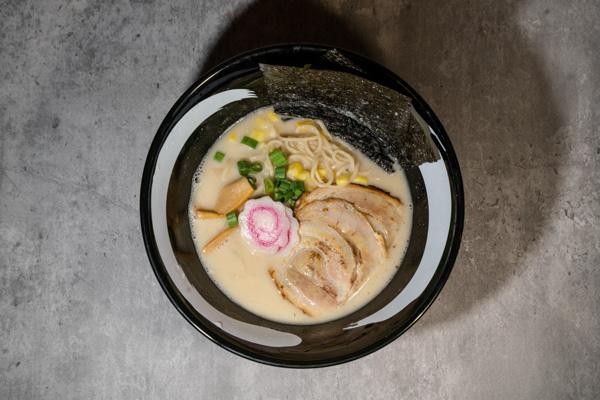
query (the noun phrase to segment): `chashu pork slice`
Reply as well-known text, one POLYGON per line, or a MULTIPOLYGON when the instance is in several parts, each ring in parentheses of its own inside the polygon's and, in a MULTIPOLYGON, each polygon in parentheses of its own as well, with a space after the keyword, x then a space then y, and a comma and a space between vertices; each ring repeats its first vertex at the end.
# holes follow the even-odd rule
POLYGON ((334 296, 312 280, 306 275, 294 268, 283 264, 269 270, 270 275, 277 286, 283 297, 305 313, 310 316, 318 316, 327 311, 334 309, 338 305, 334 296))
POLYGON ((356 263, 352 249, 346 240, 334 229, 323 223, 309 220, 301 224, 299 230, 301 239, 293 254, 289 257, 289 264, 298 270, 310 274, 315 282, 319 282, 321 286, 334 295, 338 303, 342 302, 349 296, 352 285, 356 278, 356 263), (311 259, 318 261, 306 263, 306 254, 312 255, 311 259))
POLYGON ((398 199, 379 189, 353 184, 343 186, 336 185, 319 188, 311 192, 304 194, 300 199, 296 207, 297 210, 314 201, 330 199, 339 199, 344 200, 350 203, 366 216, 373 228, 384 237, 387 247, 391 247, 395 243, 396 235, 405 219, 406 215, 405 205, 398 199))
POLYGON ((338 199, 328 199, 313 201, 296 210, 296 216, 301 225, 309 221, 324 223, 339 232, 344 239, 349 243, 353 250, 357 265, 357 272, 352 291, 357 291, 369 277, 372 270, 382 262, 386 256, 386 251, 384 241, 380 234, 376 232, 363 214, 349 202, 338 199))
POLYGON ((356 263, 352 249, 336 230, 319 222, 308 221, 300 224, 300 241, 293 251, 280 268, 271 268, 271 275, 275 283, 286 299, 309 315, 317 315, 331 307, 331 299, 335 300, 335 304, 341 304, 350 296, 352 287, 356 277, 356 263))

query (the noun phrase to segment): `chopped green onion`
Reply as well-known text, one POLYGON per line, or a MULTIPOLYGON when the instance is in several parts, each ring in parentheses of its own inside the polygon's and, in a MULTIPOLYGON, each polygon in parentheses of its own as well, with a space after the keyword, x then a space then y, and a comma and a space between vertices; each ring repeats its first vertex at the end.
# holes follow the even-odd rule
POLYGON ((258 143, 258 141, 248 136, 244 136, 241 141, 241 143, 246 145, 254 149, 257 147, 258 143))
POLYGON ((237 163, 238 171, 241 176, 248 176, 251 171, 251 163, 247 160, 239 160, 237 163))
POLYGON ((285 179, 286 173, 286 167, 284 166, 279 166, 275 168, 274 174, 276 179, 285 179))
POLYGON ((290 199, 286 199, 284 203, 287 206, 291 208, 294 208, 296 201, 295 199, 291 198, 290 199))
POLYGON ((284 200, 283 199, 283 194, 281 192, 277 191, 276 190, 273 194, 273 200, 278 201, 284 200))
POLYGON ((286 192, 292 187, 292 183, 290 180, 286 179, 279 179, 278 182, 278 189, 285 193, 286 192))
POLYGON ((273 180, 270 178, 265 178, 264 181, 264 190, 267 195, 269 195, 273 193, 275 188, 273 180))
POLYGON ((233 211, 226 214, 226 219, 229 227, 234 227, 238 225, 238 221, 236 212, 234 211, 233 211))
POLYGON ((295 180, 297 181, 293 181, 292 185, 293 197, 295 199, 297 199, 304 193, 305 189, 304 183, 303 181, 295 180))
POLYGON ((215 160, 219 162, 223 161, 224 157, 225 157, 225 153, 221 152, 222 151, 217 151, 214 155, 214 160, 215 160))
POLYGON ((253 189, 255 189, 257 188, 256 183, 256 178, 252 176, 246 176, 246 178, 253 189))
POLYGON ((305 190, 305 186, 303 181, 297 180, 296 180, 292 182, 293 184, 293 189, 296 190, 301 190, 302 192, 305 190))
POLYGON ((274 167, 279 167, 287 165, 287 158, 281 149, 277 148, 279 149, 275 149, 269 153, 269 158, 274 167))
POLYGON ((255 162, 251 164, 250 168, 252 172, 261 172, 263 168, 262 164, 259 162, 255 162))

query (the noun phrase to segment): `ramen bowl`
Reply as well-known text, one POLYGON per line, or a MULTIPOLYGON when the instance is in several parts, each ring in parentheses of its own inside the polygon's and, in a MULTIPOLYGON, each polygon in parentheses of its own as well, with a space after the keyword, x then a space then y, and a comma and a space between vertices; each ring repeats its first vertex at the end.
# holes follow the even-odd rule
MULTIPOLYGON (((236 57, 213 69, 183 94, 164 119, 151 146, 144 169, 141 191, 141 225, 146 249, 153 269, 163 289, 177 310, 197 329, 215 343, 236 354, 258 362, 285 367, 317 367, 338 364, 359 358, 384 346, 400 336, 420 318, 436 298, 449 276, 459 248, 464 213, 463 192, 458 162, 444 128, 424 100, 406 83, 381 65, 351 52, 335 49, 336 57, 325 57, 334 49, 325 46, 305 45, 283 45, 255 50, 236 57), (329 322, 299 325, 276 322, 251 313, 227 297, 209 277, 195 249, 188 214, 192 183, 197 169, 210 147, 226 129, 249 113, 270 104, 255 86, 261 75, 260 64, 303 67, 344 72, 360 76, 410 98, 413 113, 420 122, 422 131, 436 151, 438 159, 405 168, 413 203, 412 229, 406 253, 394 276, 384 289, 368 303, 350 314, 329 322)), ((382 138, 360 138, 368 141, 382 138)))

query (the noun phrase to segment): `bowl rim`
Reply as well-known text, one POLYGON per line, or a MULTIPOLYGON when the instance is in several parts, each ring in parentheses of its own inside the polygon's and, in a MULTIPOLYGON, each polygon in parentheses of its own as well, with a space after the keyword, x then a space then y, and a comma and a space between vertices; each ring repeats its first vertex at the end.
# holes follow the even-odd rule
POLYGON ((140 190, 140 217, 142 234, 147 255, 155 275, 165 293, 173 305, 192 326, 215 344, 237 355, 253 361, 273 366, 292 368, 312 368, 332 366, 352 361, 372 353, 391 343, 414 325, 432 305, 444 286, 452 270, 459 251, 464 223, 464 195, 463 184, 457 157, 447 134, 441 123, 430 107, 416 91, 396 74, 377 62, 354 52, 335 46, 307 43, 285 43, 252 49, 230 58, 207 71, 182 94, 171 108, 161 123, 152 141, 144 166, 140 190), (419 106, 419 112, 426 115, 428 124, 434 131, 444 148, 444 156, 452 195, 452 217, 444 253, 428 286, 415 302, 421 300, 408 322, 391 331, 372 344, 352 353, 320 360, 308 362, 284 360, 247 350, 217 335, 212 335, 200 318, 190 310, 194 309, 175 286, 168 273, 156 245, 151 216, 151 196, 152 182, 158 156, 165 141, 177 120, 176 116, 192 97, 201 93, 206 83, 242 59, 252 58, 267 54, 309 51, 310 52, 325 51, 334 49, 386 74, 405 89, 419 106), (436 278, 441 269, 441 274, 436 278))

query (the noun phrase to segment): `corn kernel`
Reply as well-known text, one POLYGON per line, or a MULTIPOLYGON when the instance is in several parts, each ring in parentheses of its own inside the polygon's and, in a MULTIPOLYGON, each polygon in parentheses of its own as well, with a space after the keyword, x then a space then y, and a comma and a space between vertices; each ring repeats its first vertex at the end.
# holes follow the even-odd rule
POLYGON ((279 117, 273 110, 269 110, 266 115, 269 121, 274 122, 275 122, 279 121, 279 117))
POLYGON ((322 167, 323 166, 318 166, 317 171, 319 176, 323 179, 325 179, 327 176, 327 172, 326 168, 322 167))
POLYGON ((228 140, 231 142, 236 142, 238 141, 238 137, 236 133, 232 132, 232 133, 228 135, 228 140))
POLYGON ((309 172, 305 170, 304 170, 297 174, 297 179, 301 181, 306 181, 309 177, 309 172))
POLYGON ((349 175, 345 174, 341 174, 337 176, 336 177, 336 184, 340 186, 344 186, 349 184, 350 182, 349 175))
POLYGON ((317 187, 310 176, 304 181, 305 189, 307 191, 311 191, 317 188, 317 187))
POLYGON ((249 136, 256 140, 260 142, 262 142, 266 139, 267 135, 267 134, 264 130, 258 129, 254 129, 249 136))
POLYGON ((290 164, 288 168, 288 171, 294 171, 294 173, 299 173, 303 171, 304 169, 303 165, 299 162, 294 162, 290 164))
POLYGON ((304 168, 301 163, 297 162, 292 162, 288 168, 287 176, 291 179, 299 179, 300 173, 301 175, 303 171, 304 173, 304 168))
POLYGON ((308 177, 308 173, 300 162, 294 162, 290 164, 288 168, 287 173, 288 178, 292 179, 304 180, 308 177), (301 178, 304 176, 306 177, 303 179, 301 178))
POLYGON ((365 176, 358 176, 353 180, 353 184, 354 183, 362 185, 368 185, 368 178, 365 176))

